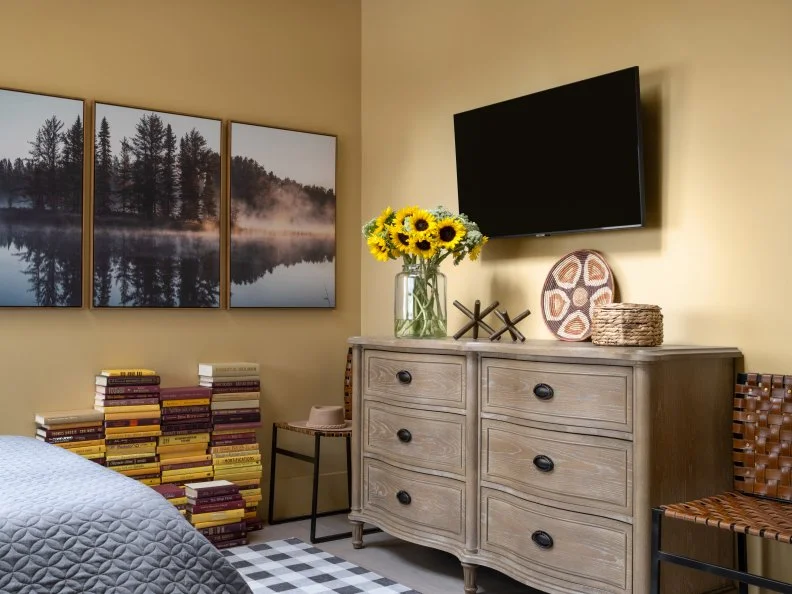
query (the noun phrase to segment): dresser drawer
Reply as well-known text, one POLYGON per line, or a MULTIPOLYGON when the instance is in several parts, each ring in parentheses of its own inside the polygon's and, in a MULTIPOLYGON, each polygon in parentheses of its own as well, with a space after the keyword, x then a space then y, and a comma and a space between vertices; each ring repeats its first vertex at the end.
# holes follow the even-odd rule
POLYGON ((417 354, 392 352, 373 350, 365 350, 364 355, 364 396, 386 397, 390 400, 406 403, 435 405, 460 408, 464 408, 465 401, 464 356, 417 354))
POLYGON ((591 515, 587 515, 536 504, 497 491, 483 488, 481 509, 482 519, 481 551, 495 557, 502 556, 515 564, 555 578, 580 585, 580 592, 598 591, 621 593, 632 591, 632 527, 628 524, 591 515))
POLYGON ((466 470, 465 459, 465 416, 453 413, 424 411, 417 409, 393 406, 373 401, 364 403, 364 433, 363 442, 364 454, 369 453, 375 454, 387 459, 428 469, 444 470, 464 475, 466 470))
POLYGON ((482 362, 481 388, 482 392, 482 412, 513 416, 550 423, 625 431, 632 431, 632 369, 628 367, 542 363, 504 359, 484 358, 482 362))
POLYGON ((626 516, 632 514, 632 443, 624 440, 536 429, 485 418, 482 422, 481 460, 482 468, 482 480, 506 486, 515 490, 546 498, 550 502, 564 502, 578 506, 615 512, 626 516))
POLYGON ((465 493, 465 486, 463 482, 397 468, 376 460, 363 459, 363 507, 365 511, 378 515, 386 521, 396 523, 404 530, 422 536, 439 535, 459 541, 464 541, 465 493))

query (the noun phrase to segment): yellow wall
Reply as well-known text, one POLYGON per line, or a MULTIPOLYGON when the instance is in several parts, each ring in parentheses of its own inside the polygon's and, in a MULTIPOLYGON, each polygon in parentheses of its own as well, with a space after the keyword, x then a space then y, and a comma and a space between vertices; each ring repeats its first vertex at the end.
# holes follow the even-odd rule
MULTIPOLYGON (((168 311, 0 310, 0 406, 0 433, 32 435, 34 410, 92 407, 94 374, 102 367, 134 366, 151 367, 162 373, 163 385, 194 385, 199 361, 248 360, 261 362, 263 427, 260 432, 263 458, 268 461, 271 419, 305 419, 312 403, 342 403, 347 336, 358 332, 360 320, 359 245, 357 232, 360 209, 360 4, 350 0, 138 0, 131 2, 36 0, 0 0, 0 87, 71 96, 103 101, 338 135, 337 198, 337 308, 333 310, 168 311)), ((284 464, 284 475, 306 475, 306 466, 284 464)), ((337 446, 324 471, 342 470, 337 446)), ((290 498, 285 485, 281 502, 301 500, 305 492, 297 489, 290 498)))
MULTIPOLYGON (((649 228, 545 238, 494 240, 486 247, 481 262, 447 266, 449 303, 498 300, 513 314, 527 307, 534 312, 519 328, 530 338, 551 338, 542 320, 538 295, 553 261, 577 248, 601 249, 614 271, 623 301, 659 304, 664 309, 666 342, 734 345, 743 349, 749 369, 792 374, 788 337, 792 334, 792 318, 787 314, 790 289, 792 155, 792 3, 787 0, 599 0, 431 0, 364 0, 362 54, 362 221, 389 205, 457 206, 452 114, 458 112, 633 65, 640 66, 646 133, 649 228)), ((364 251, 362 258, 362 332, 388 335, 392 332, 393 278, 399 268, 396 262, 378 263, 364 251)), ((461 326, 463 317, 452 307, 449 316, 450 334, 461 326)), ((783 558, 771 553, 772 566, 780 570, 783 558)))

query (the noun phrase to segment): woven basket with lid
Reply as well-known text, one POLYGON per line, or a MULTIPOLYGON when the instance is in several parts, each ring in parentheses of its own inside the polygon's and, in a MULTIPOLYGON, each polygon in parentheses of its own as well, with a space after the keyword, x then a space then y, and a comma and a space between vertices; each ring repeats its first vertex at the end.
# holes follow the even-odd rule
POLYGON ((613 303, 604 305, 600 305, 592 307, 592 343, 599 345, 622 346, 660 346, 663 341, 663 318, 660 307, 656 305, 627 303, 613 303))

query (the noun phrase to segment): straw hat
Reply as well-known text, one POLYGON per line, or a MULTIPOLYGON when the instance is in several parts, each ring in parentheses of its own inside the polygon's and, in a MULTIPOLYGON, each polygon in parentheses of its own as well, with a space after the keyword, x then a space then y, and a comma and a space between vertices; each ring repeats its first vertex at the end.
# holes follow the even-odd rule
POLYGON ((294 427, 323 430, 344 431, 352 431, 352 421, 344 419, 344 411, 342 406, 335 406, 321 405, 312 407, 307 420, 289 422, 289 425, 294 427))

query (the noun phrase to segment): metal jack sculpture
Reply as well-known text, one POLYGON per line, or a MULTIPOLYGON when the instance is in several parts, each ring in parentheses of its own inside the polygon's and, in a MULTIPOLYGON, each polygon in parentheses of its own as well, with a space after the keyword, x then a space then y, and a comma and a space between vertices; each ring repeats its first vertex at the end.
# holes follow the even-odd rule
POLYGON ((474 340, 478 338, 479 326, 490 335, 494 334, 495 330, 482 320, 500 304, 497 300, 481 312, 480 301, 476 299, 473 312, 456 300, 452 304, 465 314, 471 321, 467 322, 453 337, 457 340, 472 328, 474 340))
POLYGON ((495 313, 504 324, 503 328, 492 334, 490 340, 498 340, 502 334, 508 331, 514 341, 518 340, 524 342, 525 338, 520 331, 516 329, 516 324, 526 318, 531 313, 528 309, 518 315, 512 320, 505 309, 503 312, 496 310, 495 313))

